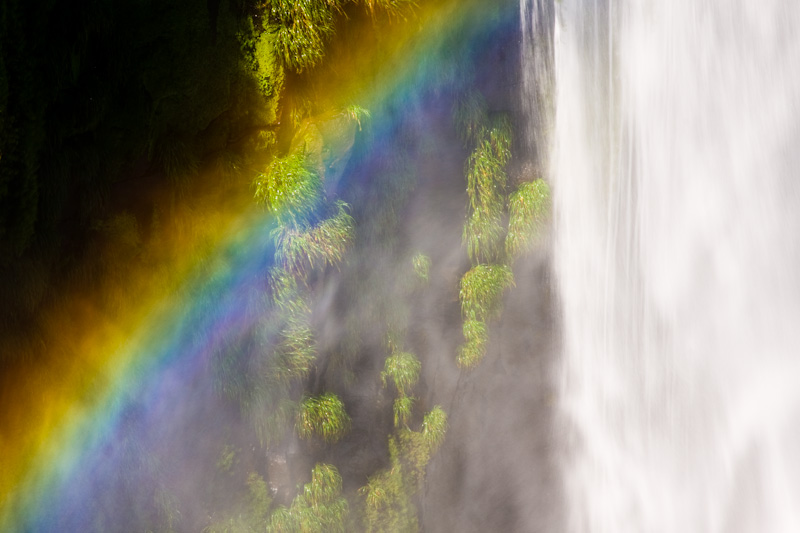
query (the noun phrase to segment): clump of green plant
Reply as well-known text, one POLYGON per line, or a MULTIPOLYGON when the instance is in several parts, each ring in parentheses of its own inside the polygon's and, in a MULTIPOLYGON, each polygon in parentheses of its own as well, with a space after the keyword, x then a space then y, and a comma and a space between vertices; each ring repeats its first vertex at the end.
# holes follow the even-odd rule
MULTIPOLYGON (((268 0, 262 4, 263 8, 262 15, 268 22, 267 30, 274 35, 278 52, 287 66, 298 72, 311 68, 317 65, 325 55, 325 48, 335 29, 335 16, 343 12, 344 4, 351 0, 268 0)), ((393 17, 403 17, 409 13, 415 4, 414 0, 360 0, 374 18, 378 9, 393 17)))
POLYGON ((402 395, 394 400, 393 405, 394 423, 395 427, 400 427, 400 425, 407 426, 411 417, 413 405, 415 398, 402 395))
POLYGON ((505 202, 505 190, 507 182, 506 166, 510 160, 511 130, 508 120, 500 120, 491 129, 484 129, 479 132, 476 147, 468 159, 467 168, 468 219, 464 229, 463 237, 471 260, 475 263, 495 261, 499 254, 504 233, 503 222, 505 202))
POLYGON ((394 420, 395 427, 406 426, 411 417, 414 399, 410 394, 419 379, 421 364, 418 358, 412 353, 399 350, 399 343, 393 334, 390 334, 387 343, 393 352, 386 360, 381 376, 382 383, 385 388, 390 381, 394 385, 397 391, 397 396, 393 404, 394 420))
POLYGON ((478 365, 485 355, 488 341, 488 334, 486 324, 478 320, 466 320, 463 325, 463 334, 466 342, 460 347, 457 362, 461 368, 472 368, 478 365))
POLYGON ((269 99, 277 98, 282 90, 285 78, 283 68, 278 57, 276 47, 276 33, 268 31, 259 31, 251 24, 247 31, 240 32, 238 36, 244 59, 255 76, 262 94, 269 99))
POLYGON ((280 381, 287 384, 293 380, 307 378, 317 354, 314 333, 305 315, 298 319, 291 320, 281 332, 282 339, 275 351, 276 362, 273 374, 280 381))
POLYGON ((424 483, 425 469, 432 455, 442 445, 447 427, 447 415, 441 407, 437 406, 424 416, 421 431, 415 431, 405 428, 399 430, 396 435, 389 438, 390 467, 368 478, 367 484, 358 490, 363 499, 362 516, 364 529, 368 532, 417 531, 419 527, 416 507, 413 499, 424 483))
POLYGON ((489 265, 481 264, 474 267, 463 276, 460 285, 460 298, 463 316, 469 320, 485 321, 494 317, 499 313, 502 293, 507 287, 514 286, 513 273, 507 265, 489 265))
POLYGON ((369 110, 361 106, 355 104, 351 104, 345 109, 344 114, 352 120, 356 122, 359 131, 361 131, 363 126, 367 124, 371 119, 371 114, 369 110))
POLYGON ((267 30, 274 35, 277 49, 285 64, 299 73, 316 65, 324 56, 326 43, 334 32, 334 10, 340 10, 340 2, 324 0, 306 0, 302 1, 286 0, 270 0, 265 3, 265 14, 268 18, 269 24, 267 30))
POLYGON ((435 452, 439 448, 443 442, 445 437, 448 425, 446 413, 442 407, 437 405, 428 413, 424 416, 421 428, 421 434, 423 439, 427 444, 431 453, 435 452))
POLYGON ((459 296, 465 321, 463 330, 466 342, 460 347, 457 359, 458 365, 463 368, 473 368, 484 358, 488 341, 486 321, 498 315, 502 293, 506 287, 513 285, 513 275, 505 263, 503 240, 506 235, 504 224, 506 201, 507 174, 505 169, 511 158, 511 127, 507 118, 499 118, 490 127, 485 103, 480 97, 471 97, 457 110, 456 121, 463 124, 466 140, 473 140, 475 147, 468 160, 466 173, 468 198, 467 217, 463 232, 463 239, 473 268, 462 277, 459 296))
POLYGON ((548 214, 550 193, 547 183, 541 179, 522 183, 517 190, 510 195, 508 203, 509 207, 509 222, 505 245, 506 252, 509 257, 515 257, 523 253, 530 244, 537 236, 544 224, 548 214))
POLYGON ((421 364, 419 360, 413 353, 407 352, 396 352, 386 358, 384 370, 381 374, 382 383, 385 387, 389 379, 393 383, 401 395, 406 395, 416 384, 418 380, 421 368, 421 364))
POLYGON ((290 507, 280 506, 271 515, 266 531, 273 533, 342 533, 346 530, 349 514, 349 506, 346 499, 341 496, 342 479, 338 471, 334 466, 325 464, 317 464, 312 471, 312 477, 310 482, 304 485, 303 491, 293 501, 290 507))
POLYGON ((352 242, 354 231, 354 221, 347 211, 347 205, 343 202, 337 202, 337 214, 310 228, 299 229, 293 228, 282 228, 277 231, 277 245, 276 258, 285 270, 304 277, 313 269, 335 265, 341 261, 346 250, 352 242))
POLYGON ((253 182, 255 189, 254 195, 257 202, 265 207, 276 216, 280 226, 294 228, 303 227, 317 205, 321 191, 321 179, 318 173, 308 162, 304 153, 298 152, 282 158, 275 158, 265 172, 258 175, 253 182))
POLYGON ((418 253, 412 258, 412 262, 414 270, 417 276, 424 281, 428 281, 429 277, 429 273, 431 265, 431 261, 429 257, 421 253, 418 253))
POLYGON ((286 270, 282 268, 273 268, 270 273, 269 278, 269 284, 271 291, 272 300, 280 311, 289 315, 302 315, 310 313, 310 306, 307 295, 303 293, 296 277, 286 270))
POLYGON ((325 393, 316 397, 309 397, 302 401, 296 420, 296 426, 299 437, 307 439, 316 434, 327 442, 336 442, 350 429, 350 418, 345 409, 343 402, 333 393, 325 393))

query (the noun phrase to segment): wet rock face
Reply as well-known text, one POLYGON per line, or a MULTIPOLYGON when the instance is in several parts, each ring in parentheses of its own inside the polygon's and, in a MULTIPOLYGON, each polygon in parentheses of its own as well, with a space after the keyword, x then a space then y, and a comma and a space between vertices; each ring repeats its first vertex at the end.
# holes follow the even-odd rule
POLYGON ((272 498, 277 498, 279 494, 286 491, 291 486, 291 477, 285 454, 279 453, 269 454, 267 469, 269 482, 268 484, 272 498))

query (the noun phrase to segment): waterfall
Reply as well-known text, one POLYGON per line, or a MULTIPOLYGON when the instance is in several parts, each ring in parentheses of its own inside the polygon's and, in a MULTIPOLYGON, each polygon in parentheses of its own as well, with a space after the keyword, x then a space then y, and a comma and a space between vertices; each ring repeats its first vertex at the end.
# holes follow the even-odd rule
POLYGON ((520 0, 520 12, 522 43, 521 57, 522 61, 522 109, 526 126, 524 133, 530 159, 534 164, 533 173, 544 176, 548 167, 553 126, 554 64, 554 54, 555 6, 552 0, 520 0))
MULTIPOLYGON (((555 45, 555 113, 549 171, 553 194, 553 263, 563 329, 558 406, 564 429, 563 478, 569 532, 779 533, 800 531, 800 2, 789 0, 556 0, 555 45)), ((524 53, 526 72, 537 73, 536 53, 524 53)), ((521 0, 523 16, 531 17, 539 0, 521 0)))

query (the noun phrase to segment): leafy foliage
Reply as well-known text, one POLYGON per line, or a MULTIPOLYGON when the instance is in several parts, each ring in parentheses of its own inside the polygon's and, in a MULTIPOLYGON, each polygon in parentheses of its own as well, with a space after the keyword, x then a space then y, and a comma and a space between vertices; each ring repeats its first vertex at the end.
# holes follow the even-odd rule
POLYGON ((389 439, 390 467, 368 478, 367 484, 359 489, 359 493, 363 498, 363 524, 366 532, 418 531, 419 527, 416 507, 413 502, 413 498, 419 491, 424 481, 426 466, 432 454, 436 451, 443 441, 447 426, 447 418, 443 409, 436 405, 424 418, 421 431, 417 432, 406 428, 401 429, 389 439))
POLYGON ((350 429, 350 418, 346 411, 343 403, 335 394, 325 393, 317 397, 308 397, 301 404, 296 423, 297 431, 301 438, 309 438, 314 434, 318 435, 328 442, 334 442, 338 440, 350 429))
POLYGON ((495 126, 488 130, 483 129, 479 132, 477 146, 468 159, 467 167, 468 221, 464 228, 463 238, 467 246, 469 256, 474 263, 489 262, 495 259, 500 251, 504 232, 503 223, 507 177, 505 168, 510 160, 511 130, 508 120, 500 120, 495 126))
POLYGON ((282 158, 277 158, 272 161, 266 172, 259 174, 254 181, 255 191, 254 195, 257 202, 264 206, 275 215, 280 225, 294 229, 303 227, 307 222, 317 204, 321 191, 321 179, 318 173, 308 162, 304 153, 298 152, 282 158))
POLYGON ((273 512, 266 531, 277 533, 337 533, 345 531, 349 512, 349 506, 346 499, 341 496, 342 479, 337 469, 333 465, 317 464, 312 471, 312 480, 304 486, 302 493, 295 498, 289 508, 280 506, 273 512))
POLYGON ((430 453, 434 452, 440 447, 444 440, 448 426, 447 415, 441 406, 436 405, 430 412, 426 414, 423 420, 421 432, 423 438, 426 442, 429 448, 430 453))
POLYGON ((307 377, 317 354, 314 334, 307 319, 294 319, 281 331, 282 340, 276 350, 276 364, 273 369, 273 376, 280 381, 287 384, 293 380, 301 379, 307 377))
POLYGON ((460 347, 457 363, 462 368, 472 368, 478 365, 483 358, 486 352, 486 346, 488 342, 488 335, 485 322, 471 319, 465 321, 463 325, 463 333, 465 340, 465 344, 460 347))
POLYGON ((266 20, 267 31, 273 35, 278 53, 287 67, 299 73, 318 65, 325 56, 326 45, 335 32, 336 16, 342 14, 345 4, 352 2, 361 3, 374 18, 380 11, 394 18, 405 18, 411 14, 416 4, 415 0, 264 0, 260 7, 260 17, 266 20))
POLYGON ((431 261, 429 257, 421 253, 418 253, 413 257, 412 262, 414 270, 418 277, 424 281, 428 281, 430 268, 431 266, 431 261))
POLYGON ((407 352, 395 352, 386 359, 385 363, 384 370, 381 374, 381 379, 385 387, 389 378, 397 389, 400 394, 404 397, 415 386, 418 380, 421 368, 421 364, 418 358, 413 353, 407 352))
POLYGON ((524 252, 526 248, 536 237, 544 224, 549 211, 549 204, 550 192, 547 183, 541 179, 522 183, 517 190, 512 193, 509 198, 509 224, 505 244, 506 252, 509 257, 515 257, 524 252))
POLYGON ((411 417, 413 405, 415 398, 408 396, 402 395, 395 399, 393 403, 394 423, 395 427, 400 427, 400 425, 407 426, 411 417))
POLYGON ((499 311, 503 291, 508 287, 513 286, 513 274, 508 266, 502 265, 477 265, 464 275, 460 284, 460 297, 463 316, 468 320, 479 321, 485 321, 497 315, 499 311))
POLYGON ((347 248, 353 240, 354 226, 354 221, 347 211, 347 205, 342 202, 337 202, 337 214, 308 229, 283 228, 278 231, 276 258, 282 265, 285 270, 304 277, 312 270, 334 265, 341 261, 347 248))
POLYGON ((334 32, 334 10, 341 10, 341 3, 334 0, 267 0, 264 5, 269 22, 268 31, 274 35, 276 46, 283 60, 288 67, 298 72, 315 66, 324 56, 326 44, 334 32))
POLYGON ((285 269, 279 268, 273 268, 269 277, 272 298, 279 310, 291 316, 310 313, 310 306, 307 295, 303 294, 298 283, 298 279, 285 269))
POLYGON ((258 86, 264 96, 270 99, 279 96, 284 84, 285 76, 276 51, 276 37, 273 32, 256 30, 251 21, 249 28, 245 31, 240 32, 239 38, 246 62, 258 82, 258 86))

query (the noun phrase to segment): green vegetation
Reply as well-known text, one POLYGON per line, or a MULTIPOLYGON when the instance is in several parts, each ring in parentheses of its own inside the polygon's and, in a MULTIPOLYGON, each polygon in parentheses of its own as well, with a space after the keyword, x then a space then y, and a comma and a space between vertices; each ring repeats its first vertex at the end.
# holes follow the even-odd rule
POLYGON ((300 231, 293 229, 281 229, 278 233, 276 258, 285 270, 304 276, 316 269, 335 265, 342 261, 345 251, 352 242, 354 221, 347 211, 347 205, 342 202, 337 202, 337 214, 310 228, 300 231))
POLYGON ((291 69, 299 73, 318 65, 325 55, 326 45, 334 33, 335 29, 336 15, 342 14, 346 4, 355 1, 363 4, 373 16, 382 11, 393 17, 402 17, 408 15, 415 4, 414 0, 266 0, 257 5, 259 19, 264 21, 266 32, 274 36, 276 50, 284 63, 291 69))
POLYGON ((384 371, 381 374, 382 381, 385 387, 389 379, 394 384, 399 394, 406 395, 416 385, 421 368, 420 362, 414 354, 407 352, 396 352, 386 359, 384 371))
MULTIPOLYGON (((412 249, 401 230, 418 173, 411 159, 425 142, 418 124, 392 124, 396 132, 373 128, 373 112, 401 117, 416 103, 399 101, 378 111, 328 98, 324 66, 328 45, 360 15, 377 35, 382 20, 412 17, 414 0, 196 0, 68 3, 44 2, 37 11, 21 0, 9 0, 0 7, 0 265, 7 280, 0 299, 8 304, 10 330, 55 300, 79 294, 110 270, 121 280, 134 265, 149 275, 139 284, 97 288, 103 298, 96 313, 112 322, 142 285, 159 294, 175 294, 186 273, 168 274, 162 264, 182 259, 197 276, 215 285, 217 273, 235 263, 229 258, 205 259, 217 245, 226 217, 199 219, 216 199, 237 195, 236 213, 248 208, 241 197, 262 207, 275 225, 259 244, 259 271, 230 315, 231 331, 219 331, 209 318, 221 305, 208 295, 196 294, 199 317, 178 334, 210 348, 203 353, 216 397, 201 397, 188 416, 223 415, 208 421, 216 430, 195 449, 208 470, 195 474, 197 501, 179 501, 187 489, 171 484, 172 466, 147 461, 163 450, 137 449, 123 452, 122 469, 131 474, 93 502, 92 526, 101 531, 127 527, 148 531, 202 530, 208 533, 271 531, 418 531, 421 522, 418 508, 429 462, 444 441, 449 418, 433 400, 425 342, 417 338, 414 299, 427 288, 433 259, 412 249), (369 423, 380 428, 379 470, 354 474, 338 462, 369 423), (394 136, 366 166, 371 174, 340 198, 336 185, 351 158, 360 164, 372 134, 394 136), (348 409, 363 390, 372 391, 366 415, 348 409), (51 280, 67 278, 78 290, 53 295, 51 280), (321 311, 342 321, 334 334, 319 325, 321 311), (135 494, 117 523, 113 499, 135 494), (192 246, 175 248, 167 229, 192 246), (316 462, 307 485, 294 485, 316 462), (350 488, 330 462, 340 465, 350 488), (191 257, 176 257, 189 248, 191 257)), ((460 293, 465 343, 457 360, 462 369, 476 366, 487 350, 489 321, 499 316, 504 290, 514 284, 509 261, 531 243, 546 217, 547 186, 522 188, 508 197, 511 123, 492 114, 479 93, 472 93, 455 114, 472 152, 466 164, 468 204, 463 239, 473 267, 462 279, 460 293)))
POLYGON ((370 477, 366 485, 358 490, 363 499, 363 526, 367 532, 419 531, 417 510, 413 498, 420 490, 424 482, 426 466, 431 456, 442 445, 447 426, 447 416, 438 405, 425 415, 420 432, 405 428, 401 429, 389 439, 390 467, 370 477))
MULTIPOLYGON (((397 391, 397 397, 393 402, 394 423, 395 427, 407 426, 412 414, 414 398, 408 395, 417 383, 421 369, 421 363, 415 355, 409 352, 396 351, 386 359, 384 369, 380 376, 384 387, 391 381, 397 391)), ((395 344, 390 342, 390 348, 395 344)))
POLYGON ((461 281, 459 297, 461 302, 462 313, 465 318, 472 321, 485 321, 498 315, 500 311, 501 296, 504 290, 513 285, 513 275, 510 268, 504 265, 485 265, 481 264, 474 267, 464 275, 461 281))
POLYGON ((430 268, 431 266, 431 261, 429 257, 421 253, 419 253, 413 257, 412 262, 415 272, 420 279, 424 281, 428 281, 430 268))
POLYGON ((517 190, 512 193, 509 198, 509 225, 505 243, 506 254, 510 257, 516 257, 525 252, 540 234, 549 214, 549 204, 550 194, 549 187, 545 181, 541 179, 522 183, 517 190))
POLYGON ((463 236, 471 260, 475 263, 495 261, 499 258, 504 234, 503 224, 507 178, 505 168, 510 160, 511 129, 507 120, 498 120, 497 124, 488 129, 482 129, 478 132, 476 147, 469 158, 467 168, 467 191, 469 199, 468 219, 463 236))
POLYGON ((463 325, 463 335, 466 341, 460 348, 457 360, 458 365, 463 368, 471 368, 476 366, 482 359, 486 351, 486 347, 488 340, 488 334, 485 321, 475 320, 466 319, 463 325))
POLYGON ((463 332, 465 343, 458 349, 457 362, 461 368, 471 369, 478 365, 485 355, 489 339, 487 321, 500 317, 502 292, 514 284, 510 263, 529 248, 543 228, 549 209, 549 188, 543 180, 524 182, 507 197, 508 178, 506 169, 511 160, 512 131, 510 123, 505 116, 492 117, 485 101, 479 93, 468 93, 456 106, 453 113, 454 122, 465 143, 473 145, 473 149, 467 161, 466 174, 468 200, 466 221, 463 231, 463 240, 473 267, 462 276, 459 295, 464 319, 463 332))
POLYGON ((277 533, 338 533, 346 531, 346 527, 349 514, 349 506, 347 500, 341 496, 342 479, 335 467, 324 464, 317 464, 312 471, 311 481, 303 487, 302 493, 295 498, 290 507, 279 506, 272 514, 267 527, 267 531, 277 533))
POLYGON ((264 173, 257 176, 253 182, 255 189, 254 195, 257 202, 264 206, 275 215, 280 225, 292 228, 302 228, 317 206, 321 188, 321 179, 318 173, 309 163, 305 153, 299 152, 280 158, 276 158, 264 173))
POLYGON ((335 394, 327 393, 317 397, 306 398, 301 404, 296 423, 297 431, 300 437, 307 439, 316 434, 328 442, 334 442, 340 439, 348 430, 350 426, 350 419, 341 400, 335 394))

